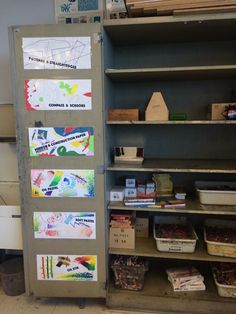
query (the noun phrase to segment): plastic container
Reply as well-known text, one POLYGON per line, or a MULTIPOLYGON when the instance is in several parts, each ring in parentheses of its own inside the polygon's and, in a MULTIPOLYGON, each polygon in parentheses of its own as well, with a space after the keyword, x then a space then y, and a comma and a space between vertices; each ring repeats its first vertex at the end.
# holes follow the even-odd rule
POLYGON ((194 229, 190 223, 188 223, 187 219, 184 217, 164 217, 155 216, 154 220, 153 229, 154 238, 156 241, 157 250, 163 252, 171 252, 188 253, 192 253, 195 251, 196 245, 198 238, 194 229), (156 229, 155 225, 160 225, 163 224, 173 224, 188 225, 191 231, 191 239, 184 239, 166 238, 162 238, 158 237, 156 233, 156 229))
POLYGON ((236 258, 236 244, 227 243, 223 242, 209 241, 207 238, 207 232, 206 230, 209 225, 209 227, 228 228, 235 228, 236 230, 236 221, 224 220, 212 219, 210 219, 205 221, 204 234, 204 239, 207 245, 207 248, 208 254, 212 255, 228 257, 236 258))
MULTIPOLYGON (((145 274, 148 269, 148 265, 146 261, 143 260, 143 263, 139 265, 135 265, 135 264, 128 266, 130 265, 114 265, 114 263, 112 263, 111 267, 113 271, 114 275, 114 283, 116 288, 119 289, 123 289, 135 291, 139 291, 143 289, 145 274)), ((124 262, 125 258, 128 262, 129 256, 125 257, 121 256, 124 262)), ((132 257, 130 258, 134 258, 136 257, 132 257)))
POLYGON ((23 267, 23 258, 19 257, 4 261, 0 266, 1 278, 2 283, 2 287, 5 293, 10 296, 16 296, 21 294, 25 292, 24 272, 23 267))
POLYGON ((198 193, 199 197, 201 203, 207 205, 236 205, 236 182, 211 181, 196 181, 195 183, 195 187, 198 193))
MULTIPOLYGON (((217 277, 217 269, 213 266, 212 265, 212 270, 214 281, 216 285, 219 296, 224 297, 232 298, 236 298, 236 285, 222 284, 218 282, 217 277)), ((229 267, 234 273, 235 271, 235 264, 233 264, 233 268, 229 267)), ((230 263, 229 263, 225 263, 223 264, 230 265, 230 263)), ((227 273, 227 270, 226 271, 227 273)))

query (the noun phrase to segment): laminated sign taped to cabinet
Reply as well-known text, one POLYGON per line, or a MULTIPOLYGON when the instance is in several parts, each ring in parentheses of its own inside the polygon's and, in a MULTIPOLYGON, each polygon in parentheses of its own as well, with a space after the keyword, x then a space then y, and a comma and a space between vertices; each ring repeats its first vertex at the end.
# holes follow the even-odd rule
POLYGON ((169 117, 169 112, 165 102, 160 92, 154 92, 150 100, 146 110, 145 113, 145 120, 148 121, 168 121, 169 117))

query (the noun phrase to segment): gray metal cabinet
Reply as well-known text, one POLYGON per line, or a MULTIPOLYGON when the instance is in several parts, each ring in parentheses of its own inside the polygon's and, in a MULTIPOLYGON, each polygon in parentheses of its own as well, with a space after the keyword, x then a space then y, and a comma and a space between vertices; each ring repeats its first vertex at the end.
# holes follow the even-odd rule
POLYGON ((17 141, 22 211, 25 273, 27 294, 32 293, 36 296, 59 297, 105 297, 106 270, 104 172, 103 173, 104 156, 101 55, 100 24, 86 25, 59 25, 16 26, 10 29, 10 42, 14 98, 17 124, 17 141), (84 228, 90 232, 84 234, 84 228), (80 93, 77 98, 73 94, 80 93), (60 110, 63 104, 65 110, 60 110), (37 143, 33 142, 37 137, 37 143))
MULTIPOLYGON (((135 249, 109 248, 109 255, 137 255, 145 257, 151 261, 149 270, 146 274, 143 291, 128 291, 116 289, 112 277, 109 283, 107 298, 108 305, 112 307, 134 308, 155 311, 170 311, 184 313, 235 313, 235 299, 219 297, 212 276, 210 265, 213 262, 236 262, 235 258, 216 256, 208 254, 203 238, 203 222, 207 218, 235 219, 235 208, 231 206, 202 206, 194 195, 194 181, 201 180, 215 181, 219 180, 236 181, 236 169, 235 120, 209 121, 207 117, 207 106, 212 103, 235 101, 235 76, 236 14, 211 15, 177 17, 171 16, 125 19, 120 21, 108 20, 104 22, 104 47, 105 58, 104 99, 106 110, 113 109, 138 108, 140 112, 140 121, 106 121, 108 152, 112 151, 115 146, 129 146, 144 147, 144 161, 142 165, 115 164, 108 153, 107 180, 108 189, 115 185, 124 185, 124 177, 151 180, 153 173, 170 173, 175 185, 183 185, 188 193, 188 201, 185 208, 146 208, 128 207, 135 212, 145 211, 151 222, 154 216, 183 216, 189 219, 196 228, 199 238, 195 253, 189 254, 157 251, 151 224, 149 238, 136 238, 135 249), (180 265, 197 265, 204 275, 207 291, 180 293, 173 292, 166 275, 165 269, 180 265), (153 92, 161 92, 170 112, 185 112, 188 116, 186 121, 144 121, 145 110, 153 92)), ((128 210, 122 202, 109 202, 108 210, 128 210)))

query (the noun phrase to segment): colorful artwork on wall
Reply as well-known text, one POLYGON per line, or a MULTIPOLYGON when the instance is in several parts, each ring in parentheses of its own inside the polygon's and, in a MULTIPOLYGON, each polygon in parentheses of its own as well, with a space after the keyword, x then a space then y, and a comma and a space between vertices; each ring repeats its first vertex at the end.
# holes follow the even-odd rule
POLYGON ((55 239, 96 239, 96 213, 88 212, 34 212, 33 222, 34 228, 34 238, 55 239))
POLYGON ((22 38, 23 57, 24 63, 24 69, 27 70, 34 69, 32 70, 50 69, 48 70, 67 69, 72 69, 76 70, 81 69, 91 69, 91 37, 41 37, 35 38, 32 37, 22 38))
POLYGON ((90 255, 65 255, 37 255, 37 280, 48 280, 71 281, 97 281, 97 255, 88 256, 90 255))
POLYGON ((30 156, 34 157, 35 156, 88 156, 86 157, 94 156, 94 133, 93 128, 88 127, 80 128, 71 127, 59 128, 44 128, 28 128, 29 140, 30 156))
POLYGON ((94 170, 89 170, 85 169, 81 170, 42 169, 31 169, 31 179, 32 197, 76 197, 91 198, 95 196, 95 174, 94 170))
POLYGON ((87 79, 79 80, 59 80, 33 79, 30 80, 25 80, 24 87, 26 109, 27 111, 38 110, 59 110, 57 111, 66 110, 92 110, 92 99, 91 80, 87 79))

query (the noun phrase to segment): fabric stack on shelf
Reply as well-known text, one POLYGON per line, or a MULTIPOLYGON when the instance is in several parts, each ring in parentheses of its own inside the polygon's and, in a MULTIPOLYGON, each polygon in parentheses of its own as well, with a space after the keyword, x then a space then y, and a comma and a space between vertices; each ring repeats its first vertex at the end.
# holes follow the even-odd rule
POLYGON ((168 276, 168 279, 171 283, 174 291, 197 291, 206 290, 206 287, 204 283, 204 278, 200 273, 195 267, 178 267, 180 268, 175 268, 167 269, 166 272, 168 276))
POLYGON ((126 5, 128 13, 130 17, 160 15, 189 15, 196 14, 217 13, 236 12, 236 1, 230 0, 184 0, 126 0, 126 5))

